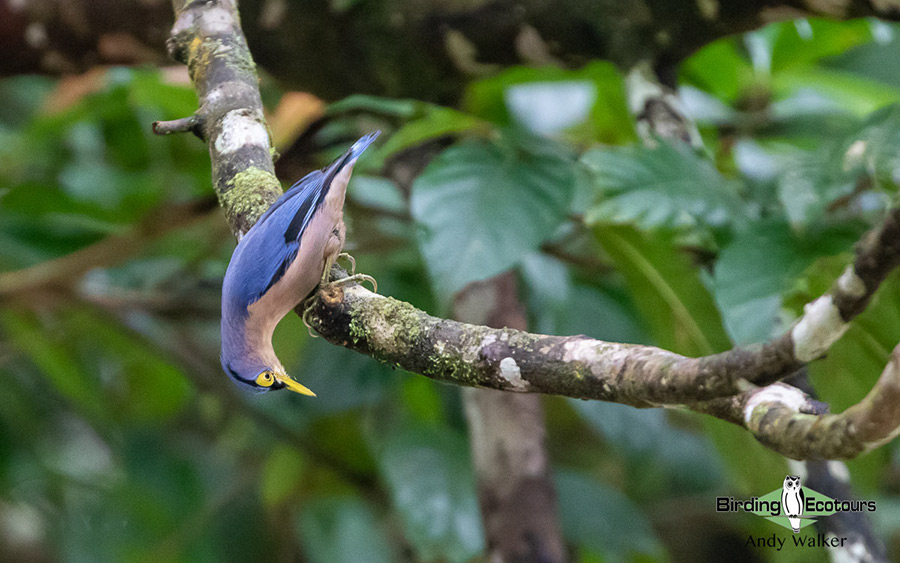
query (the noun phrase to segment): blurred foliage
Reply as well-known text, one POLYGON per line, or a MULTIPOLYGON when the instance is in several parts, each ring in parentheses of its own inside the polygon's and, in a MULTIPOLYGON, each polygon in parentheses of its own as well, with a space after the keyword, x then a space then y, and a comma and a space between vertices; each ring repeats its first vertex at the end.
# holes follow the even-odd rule
MULTIPOLYGON (((274 342, 290 371, 315 390, 319 398, 242 396, 220 372, 218 364, 218 288, 234 243, 218 211, 200 211, 211 192, 207 147, 190 136, 154 137, 148 124, 191 114, 197 103, 191 88, 157 70, 110 68, 62 79, 17 76, 0 82, 0 560, 181 561, 263 560, 354 561, 477 561, 484 543, 458 390, 378 364, 364 356, 308 338, 298 318, 284 320, 274 342)), ((620 70, 602 60, 577 69, 515 67, 470 83, 460 108, 358 95, 331 105, 319 126, 300 136, 307 166, 326 162, 361 133, 379 126, 386 139, 359 162, 348 196, 349 239, 362 271, 376 275, 382 292, 440 314, 464 284, 516 268, 533 330, 657 345, 689 356, 713 353, 778 334, 835 279, 849 259, 852 245, 894 199, 900 171, 900 59, 896 28, 879 22, 796 20, 711 44, 680 65, 679 94, 700 127, 706 146, 696 152, 662 142, 648 148, 637 143, 620 70), (397 182, 385 172, 423 147, 438 154, 410 183, 397 182)), ((715 495, 751 496, 779 485, 787 465, 736 427, 698 416, 571 400, 547 399, 548 428, 565 537, 579 562, 684 559, 773 531, 764 521, 714 514, 715 495)), ((899 283, 895 275, 827 357, 809 369, 821 398, 840 411, 866 394, 900 336, 899 283)), ((897 446, 889 445, 849 465, 860 495, 879 498, 878 533, 896 543, 897 446)), ((746 557, 794 561, 795 553, 744 550, 746 557)))

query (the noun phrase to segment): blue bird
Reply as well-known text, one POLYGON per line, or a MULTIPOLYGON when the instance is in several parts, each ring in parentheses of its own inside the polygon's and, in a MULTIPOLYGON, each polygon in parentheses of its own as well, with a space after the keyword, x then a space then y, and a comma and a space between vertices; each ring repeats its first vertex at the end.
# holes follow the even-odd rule
MULTIPOLYGON (((256 392, 264 392, 286 388, 305 395, 316 396, 313 392, 287 375, 274 351, 271 339, 277 323, 300 303, 311 296, 320 284, 326 283, 332 264, 340 255, 345 239, 343 207, 347 185, 355 162, 381 132, 375 132, 360 138, 345 154, 323 169, 310 173, 284 193, 240 240, 232 256, 223 281, 221 332, 221 364, 227 375, 242 388, 256 392)), ((375 280, 369 276, 358 274, 331 283, 340 284, 375 280)))

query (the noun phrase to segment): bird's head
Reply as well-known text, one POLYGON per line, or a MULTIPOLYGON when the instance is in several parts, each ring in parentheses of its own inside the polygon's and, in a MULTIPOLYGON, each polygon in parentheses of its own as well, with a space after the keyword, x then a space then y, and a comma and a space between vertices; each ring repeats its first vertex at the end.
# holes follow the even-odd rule
POLYGON ((251 362, 229 362, 222 358, 222 365, 225 371, 229 376, 240 388, 257 393, 263 393, 283 389, 287 389, 308 396, 316 396, 314 392, 290 377, 281 366, 273 367, 262 365, 255 365, 251 362))

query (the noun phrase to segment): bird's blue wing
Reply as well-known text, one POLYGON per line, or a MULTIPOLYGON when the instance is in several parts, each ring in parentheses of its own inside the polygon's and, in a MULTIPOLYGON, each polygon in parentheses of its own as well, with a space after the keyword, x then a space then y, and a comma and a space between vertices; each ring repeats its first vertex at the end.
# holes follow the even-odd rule
POLYGON ((322 171, 315 171, 304 178, 281 196, 260 219, 247 236, 253 236, 252 244, 264 258, 268 271, 261 272, 258 278, 259 284, 251 294, 251 300, 255 301, 264 294, 283 277, 289 266, 296 258, 300 244, 300 238, 326 195, 330 182, 325 182, 325 177, 322 171))
POLYGON ((380 132, 375 132, 361 138, 343 155, 323 170, 314 171, 303 178, 283 194, 263 215, 245 237, 253 237, 252 244, 262 256, 269 271, 259 272, 258 287, 252 287, 250 294, 251 303, 258 299, 283 277, 289 266, 296 258, 302 236, 315 213, 324 200, 336 175, 349 163, 356 159, 373 142, 380 132))

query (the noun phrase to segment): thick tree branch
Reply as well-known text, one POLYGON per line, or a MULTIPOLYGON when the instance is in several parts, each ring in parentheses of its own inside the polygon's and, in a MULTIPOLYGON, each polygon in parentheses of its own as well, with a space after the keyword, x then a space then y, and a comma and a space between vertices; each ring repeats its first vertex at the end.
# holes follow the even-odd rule
POLYGON ((900 208, 891 211, 882 225, 868 234, 858 246, 855 263, 865 267, 849 266, 829 292, 807 306, 805 313, 786 334, 758 346, 738 348, 710 356, 690 358, 651 346, 611 343, 580 336, 551 336, 473 325, 433 317, 405 303, 379 296, 357 287, 324 292, 314 311, 313 326, 329 340, 405 369, 451 383, 522 392, 537 392, 617 402, 642 407, 683 404, 739 394, 748 389, 748 384, 763 385, 779 380, 824 354, 845 331, 851 318, 860 312, 889 271, 896 265, 900 251, 900 208))
POLYGON ((850 459, 883 445, 900 434, 900 344, 893 351, 890 361, 877 382, 863 400, 838 415, 820 412, 823 405, 799 389, 781 382, 747 391, 736 396, 690 405, 693 410, 712 415, 744 427, 770 448, 788 457, 799 460, 850 459))
MULTIPOLYGON (((871 2, 863 0, 748 0, 741 2, 681 0, 658 1, 628 0, 605 2, 526 0, 483 0, 472 2, 371 0, 366 2, 331 3, 324 0, 241 0, 246 33, 261 65, 282 83, 331 100, 358 93, 405 97, 451 104, 458 100, 472 74, 517 64, 559 64, 574 68, 594 59, 610 60, 626 69, 642 59, 658 61, 658 67, 672 70, 684 57, 715 39, 755 29, 774 20, 814 16, 843 19, 873 16, 896 20, 900 15, 891 2, 871 2)), ((32 72, 79 72, 98 64, 157 63, 165 58, 160 46, 173 17, 162 1, 143 0, 0 0, 0 74, 32 72)))
POLYGON ((176 19, 166 45, 172 58, 187 65, 200 101, 200 107, 194 115, 170 122, 157 122, 152 126, 158 134, 192 131, 209 143, 214 188, 233 232, 238 236, 246 233, 256 220, 281 194, 281 187, 274 173, 271 138, 264 119, 255 66, 242 32, 235 0, 186 1, 173 0, 176 19))

